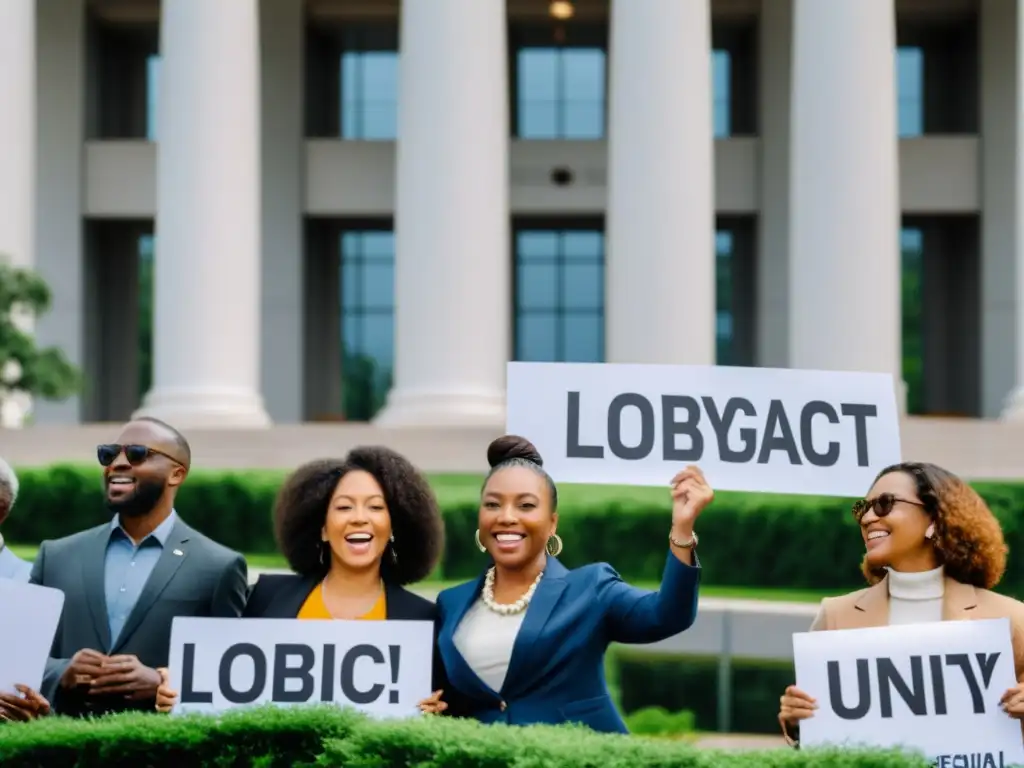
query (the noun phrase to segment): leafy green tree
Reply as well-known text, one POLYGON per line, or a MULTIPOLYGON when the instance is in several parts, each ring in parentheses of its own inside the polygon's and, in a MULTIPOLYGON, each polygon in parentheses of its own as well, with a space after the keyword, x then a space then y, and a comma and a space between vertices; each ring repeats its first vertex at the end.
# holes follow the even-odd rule
POLYGON ((25 323, 20 321, 22 317, 38 318, 49 310, 51 302, 51 292, 41 277, 31 270, 0 262, 0 402, 18 391, 43 399, 59 401, 76 394, 81 389, 82 379, 80 373, 67 359, 62 351, 53 347, 40 349, 36 345, 34 337, 24 329, 25 323))

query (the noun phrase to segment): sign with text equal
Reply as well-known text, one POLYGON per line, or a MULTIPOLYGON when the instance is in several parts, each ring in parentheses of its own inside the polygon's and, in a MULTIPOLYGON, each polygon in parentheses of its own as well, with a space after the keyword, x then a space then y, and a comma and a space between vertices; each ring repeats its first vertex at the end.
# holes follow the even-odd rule
POLYGON ((1024 763, 1020 722, 1012 718, 998 705, 1003 692, 1016 685, 1010 626, 1007 619, 964 621, 950 621, 861 629, 799 633, 793 635, 796 686, 817 700, 819 709, 800 725, 800 741, 803 746, 852 745, 867 747, 899 747, 920 750, 940 768, 966 767, 997 768, 1024 763))
POLYGON ((233 619, 178 617, 172 624, 169 670, 171 687, 179 693, 174 713, 202 712, 213 713, 239 707, 271 703, 279 705, 331 703, 350 706, 374 716, 401 717, 419 714, 418 702, 430 695, 433 652, 433 622, 424 621, 364 621, 272 619, 233 619))
POLYGON ((735 367, 611 364, 509 363, 507 375, 507 432, 524 436, 537 446, 553 479, 560 482, 666 486, 677 471, 687 464, 699 465, 716 490, 855 496, 865 495, 880 468, 900 461, 899 421, 893 379, 889 374, 735 367))

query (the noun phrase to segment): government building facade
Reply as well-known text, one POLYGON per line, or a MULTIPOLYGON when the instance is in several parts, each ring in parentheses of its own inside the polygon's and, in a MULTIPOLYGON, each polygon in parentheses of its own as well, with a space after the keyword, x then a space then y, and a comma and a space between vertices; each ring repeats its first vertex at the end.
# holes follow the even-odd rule
POLYGON ((908 414, 1009 420, 1024 417, 1024 20, 1016 0, 576 0, 208 0, 2 0, 0 9, 0 254, 38 270, 53 290, 54 309, 34 325, 39 343, 59 346, 87 375, 82 394, 62 403, 35 402, 33 424, 64 425, 125 420, 141 409, 187 428, 371 420, 381 426, 498 426, 504 421, 504 373, 507 360, 719 364, 892 372, 903 384, 908 414))

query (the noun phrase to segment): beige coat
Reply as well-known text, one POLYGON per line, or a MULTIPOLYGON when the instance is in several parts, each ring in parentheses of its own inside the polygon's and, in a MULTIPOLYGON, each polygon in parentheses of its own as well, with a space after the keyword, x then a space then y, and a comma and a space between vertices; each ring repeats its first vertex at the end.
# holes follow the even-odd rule
MULTIPOLYGON (((1015 671, 1018 682, 1024 682, 1024 603, 1012 598, 956 581, 945 577, 943 620, 976 620, 1008 618, 1011 626, 1015 671)), ((868 628, 887 626, 889 619, 889 593, 887 579, 883 578, 880 582, 870 587, 837 597, 824 599, 810 631, 868 628)))

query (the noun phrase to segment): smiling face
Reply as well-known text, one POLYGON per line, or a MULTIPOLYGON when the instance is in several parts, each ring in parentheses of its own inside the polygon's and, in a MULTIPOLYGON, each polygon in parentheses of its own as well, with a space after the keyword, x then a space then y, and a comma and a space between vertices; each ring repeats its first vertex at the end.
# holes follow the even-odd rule
POLYGON ((151 422, 141 421, 127 424, 118 437, 115 445, 130 447, 121 449, 104 468, 105 501, 110 510, 126 517, 140 517, 152 511, 164 496, 183 482, 187 473, 182 459, 177 460, 179 450, 173 439, 159 427, 151 422))
POLYGON ((322 539, 329 543, 334 563, 348 570, 363 571, 370 569, 379 569, 381 558, 387 547, 392 533, 390 514, 380 485, 370 473, 360 470, 353 470, 346 473, 337 484, 331 498, 322 532, 322 539))
POLYGON ((543 477, 528 467, 512 466, 498 471, 490 477, 484 489, 478 519, 481 544, 485 547, 497 566, 510 569, 520 569, 545 557, 545 547, 549 538, 556 532, 557 515, 551 511, 550 495, 543 477))
POLYGON ((903 472, 892 472, 877 479, 862 504, 861 531, 867 551, 867 564, 873 569, 888 567, 900 572, 919 572, 933 569, 938 566, 936 550, 927 536, 933 521, 923 506, 913 477, 903 472), (888 514, 883 514, 888 507, 888 514))

